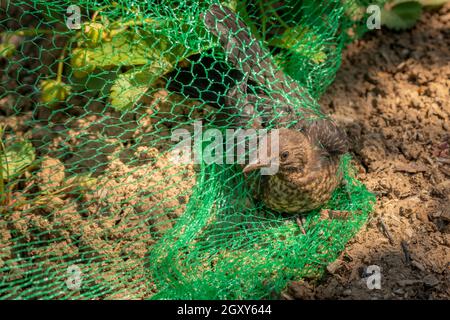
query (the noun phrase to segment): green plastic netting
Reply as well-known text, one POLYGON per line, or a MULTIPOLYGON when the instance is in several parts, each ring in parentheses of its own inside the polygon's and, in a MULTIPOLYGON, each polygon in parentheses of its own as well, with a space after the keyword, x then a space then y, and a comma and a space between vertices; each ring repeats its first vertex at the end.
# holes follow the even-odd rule
MULTIPOLYGON (((320 209, 308 213, 302 228, 293 216, 273 212, 254 199, 239 165, 213 164, 174 164, 170 151, 175 147, 170 134, 176 129, 192 130, 195 121, 202 121, 204 128, 228 129, 239 114, 227 114, 218 95, 210 102, 170 89, 170 79, 199 65, 205 70, 224 69, 222 88, 205 87, 205 97, 232 86, 233 70, 219 41, 204 27, 200 14, 219 1, 138 1, 2 0, 0 15, 0 123, 1 127, 0 162, 0 298, 7 299, 124 299, 130 298, 241 299, 270 298, 273 292, 280 292, 291 280, 319 277, 364 223, 375 199, 356 178, 347 155, 340 161, 345 182, 323 208, 350 212, 348 219, 320 219, 320 209), (80 12, 80 30, 73 15, 80 12)), ((300 108, 318 109, 316 101, 334 79, 344 45, 364 31, 364 3, 349 0, 304 1, 237 0, 220 2, 236 11, 249 27, 252 33, 271 52, 275 63, 307 90, 304 100, 296 101, 300 108)))

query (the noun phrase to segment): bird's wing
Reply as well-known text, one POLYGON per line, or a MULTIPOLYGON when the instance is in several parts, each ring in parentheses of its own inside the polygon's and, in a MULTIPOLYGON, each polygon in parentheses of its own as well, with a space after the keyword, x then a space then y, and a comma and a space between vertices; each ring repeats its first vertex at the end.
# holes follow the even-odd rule
POLYGON ((333 122, 330 120, 321 119, 312 122, 307 128, 306 131, 311 140, 317 144, 317 146, 322 148, 328 155, 332 156, 344 154, 348 152, 348 142, 346 134, 333 122))
MULTIPOLYGON (((332 120, 322 114, 318 105, 310 96, 308 92, 276 66, 272 60, 270 52, 262 47, 258 40, 252 36, 248 27, 233 11, 226 7, 214 4, 205 12, 203 17, 205 25, 210 32, 217 36, 225 51, 226 57, 234 66, 260 85, 267 89, 267 95, 263 94, 258 96, 248 95, 244 98, 239 97, 239 93, 246 94, 246 92, 239 91, 238 87, 230 92, 229 101, 236 101, 240 99, 256 106, 253 112, 266 115, 262 120, 268 122, 277 122, 271 124, 277 127, 286 127, 305 131, 310 137, 313 142, 321 146, 330 155, 342 154, 348 151, 347 140, 345 135, 332 120), (298 104, 302 107, 295 108, 298 104)), ((252 114, 247 114, 245 118, 249 118, 252 114)))
POLYGON ((233 11, 226 7, 214 4, 203 14, 203 18, 206 28, 213 34, 218 37, 220 42, 224 49, 227 58, 235 67, 243 72, 247 75, 254 81, 267 89, 268 93, 273 100, 277 99, 281 103, 290 106, 290 111, 294 114, 293 102, 301 102, 304 106, 301 111, 305 116, 319 110, 317 105, 305 89, 276 66, 272 60, 270 52, 262 47, 257 39, 252 36, 247 26, 233 11))

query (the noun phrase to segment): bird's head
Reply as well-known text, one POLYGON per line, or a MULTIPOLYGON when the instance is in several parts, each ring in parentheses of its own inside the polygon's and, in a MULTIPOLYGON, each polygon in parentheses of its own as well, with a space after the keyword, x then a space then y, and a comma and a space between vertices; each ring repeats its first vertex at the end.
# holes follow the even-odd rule
POLYGON ((338 163, 341 155, 347 152, 347 144, 345 135, 335 126, 331 126, 329 122, 317 122, 317 124, 311 125, 306 130, 286 129, 287 128, 278 129, 278 139, 274 140, 273 136, 269 135, 266 154, 270 155, 259 160, 255 163, 251 163, 244 167, 244 174, 262 168, 272 168, 276 163, 277 169, 273 173, 286 178, 294 175, 298 178, 304 177, 321 171, 323 167, 330 164, 334 165, 338 163), (271 150, 271 145, 277 141, 279 147, 271 150))
POLYGON ((311 162, 315 158, 313 145, 307 135, 303 132, 293 129, 284 129, 278 129, 278 148, 272 149, 270 148, 275 142, 273 135, 269 135, 267 146, 267 157, 259 158, 257 162, 251 163, 244 167, 243 172, 248 173, 263 168, 269 168, 275 165, 277 169, 272 173, 279 175, 284 175, 293 173, 300 175, 305 172, 305 169, 311 167, 311 162))

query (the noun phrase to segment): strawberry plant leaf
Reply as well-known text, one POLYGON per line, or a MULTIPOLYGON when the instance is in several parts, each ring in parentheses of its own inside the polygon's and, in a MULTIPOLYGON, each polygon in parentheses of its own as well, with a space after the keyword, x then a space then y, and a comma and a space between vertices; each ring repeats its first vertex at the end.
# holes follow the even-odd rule
POLYGON ((420 4, 423 6, 441 6, 450 1, 448 0, 419 0, 420 4))
POLYGON ((2 172, 3 179, 7 180, 11 180, 15 177, 21 174, 28 167, 32 164, 35 159, 35 151, 31 143, 27 140, 15 142, 5 148, 4 152, 0 152, 0 168, 2 172))
POLYGON ((102 69, 98 69, 94 71, 87 77, 82 79, 74 77, 75 76, 70 77, 70 82, 72 86, 75 91, 81 91, 86 94, 90 93, 90 94, 94 95, 98 93, 102 96, 107 96, 115 80, 120 73, 120 67, 115 67, 107 70, 102 69))
POLYGON ((280 48, 285 49, 292 52, 297 53, 306 57, 316 64, 323 62, 327 57, 325 53, 322 48, 314 48, 309 46, 310 43, 314 43, 314 41, 309 41, 313 36, 308 28, 301 26, 297 26, 286 30, 281 37, 276 37, 271 39, 268 44, 272 46, 280 48))
POLYGON ((237 0, 224 0, 226 1, 221 1, 222 5, 226 6, 233 10, 234 11, 236 11, 238 5, 237 0))
POLYGON ((390 29, 399 30, 404 30, 413 27, 419 19, 421 15, 422 11, 422 7, 420 3, 416 1, 402 1, 394 5, 390 10, 385 8, 381 10, 381 23, 390 29))
POLYGON ((148 60, 153 58, 155 54, 155 44, 159 44, 163 40, 153 38, 147 34, 145 37, 138 35, 140 34, 129 32, 122 32, 113 37, 111 41, 103 42, 95 48, 85 48, 89 63, 98 68, 102 68, 114 66, 124 66, 145 65, 148 61, 148 60))
POLYGON ((132 69, 118 76, 111 88, 110 95, 111 103, 112 107, 120 111, 123 111, 132 107, 146 92, 154 83, 158 79, 163 75, 173 69, 173 64, 163 59, 158 59, 148 66, 132 69))

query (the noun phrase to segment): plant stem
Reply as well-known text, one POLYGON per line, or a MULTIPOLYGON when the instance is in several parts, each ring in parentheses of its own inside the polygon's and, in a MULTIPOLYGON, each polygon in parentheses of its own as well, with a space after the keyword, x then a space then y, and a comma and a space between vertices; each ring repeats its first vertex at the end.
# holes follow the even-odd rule
MULTIPOLYGON (((1 158, 0 159, 0 204, 1 206, 0 211, 3 211, 4 205, 6 204, 6 200, 7 198, 5 192, 5 187, 3 173, 4 169, 3 166, 3 162, 1 158)), ((1 125, 0 128, 0 156, 4 154, 6 167, 5 168, 5 172, 7 172, 7 163, 5 147, 2 140, 3 133, 3 129, 1 125)))
POLYGON ((113 4, 109 4, 111 5, 106 5, 102 7, 101 7, 97 10, 96 10, 92 16, 91 20, 93 21, 91 22, 95 22, 95 21, 100 12, 104 10, 105 9, 112 7, 114 7, 117 5, 113 4))
POLYGON ((262 39, 260 34, 258 30, 255 26, 255 24, 251 17, 250 16, 246 8, 246 3, 247 2, 243 1, 241 8, 239 11, 242 16, 242 17, 250 29, 253 35, 259 40, 265 40, 263 39, 262 39))
POLYGON ((291 27, 287 24, 286 24, 276 11, 277 10, 273 8, 272 4, 268 3, 270 4, 268 4, 271 9, 272 9, 273 13, 274 14, 276 18, 284 28, 288 29, 291 27))
POLYGON ((8 35, 12 35, 12 34, 20 36, 36 36, 42 34, 54 34, 55 32, 55 30, 40 29, 33 29, 29 28, 31 29, 22 29, 11 31, 5 31, 4 34, 8 35))
POLYGON ((262 2, 260 1, 258 1, 259 9, 260 9, 260 13, 262 17, 262 35, 264 42, 266 39, 266 29, 267 21, 264 8, 262 2))
POLYGON ((62 80, 62 75, 64 67, 64 61, 66 53, 68 46, 71 41, 68 41, 65 45, 59 59, 57 70, 57 82, 61 82, 62 80))
POLYGON ((96 19, 100 13, 100 12, 104 10, 112 7, 114 8, 119 7, 122 9, 132 13, 137 13, 132 10, 126 7, 120 6, 116 3, 112 3, 112 4, 101 7, 96 11, 94 13, 91 18, 92 22, 95 22, 96 19))
POLYGON ((152 23, 156 22, 156 20, 149 18, 145 18, 147 19, 139 20, 132 20, 122 23, 118 23, 125 27, 130 26, 134 26, 143 25, 145 23, 152 23))

